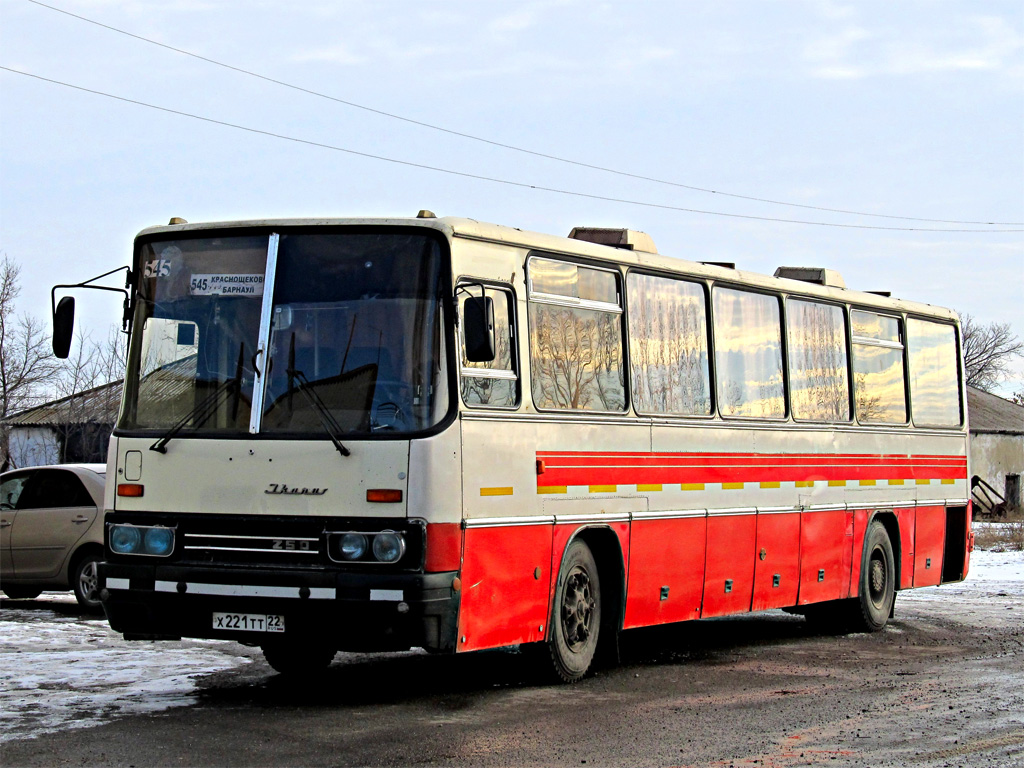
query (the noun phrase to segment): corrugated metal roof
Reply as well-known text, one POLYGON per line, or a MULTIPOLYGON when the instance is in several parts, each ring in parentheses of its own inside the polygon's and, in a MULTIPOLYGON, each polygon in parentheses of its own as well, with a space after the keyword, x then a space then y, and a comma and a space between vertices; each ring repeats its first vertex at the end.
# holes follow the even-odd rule
POLYGON ((79 393, 31 408, 16 414, 4 420, 5 424, 15 426, 47 425, 56 426, 71 424, 115 424, 120 405, 123 382, 119 380, 79 393))
POLYGON ((1024 407, 987 392, 968 386, 967 393, 970 433, 1024 434, 1024 407))

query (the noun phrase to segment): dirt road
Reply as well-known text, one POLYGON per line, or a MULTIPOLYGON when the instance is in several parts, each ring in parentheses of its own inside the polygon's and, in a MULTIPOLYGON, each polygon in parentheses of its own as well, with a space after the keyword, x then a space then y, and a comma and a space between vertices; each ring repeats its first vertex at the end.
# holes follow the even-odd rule
POLYGON ((838 636, 817 633, 800 618, 775 612, 626 634, 620 664, 574 686, 540 686, 520 653, 499 652, 451 658, 414 653, 373 657, 341 655, 324 676, 295 685, 272 673, 254 651, 251 663, 200 677, 196 703, 154 714, 135 714, 98 726, 6 741, 0 749, 4 766, 33 765, 235 765, 672 766, 1024 766, 1024 608, 1019 587, 995 581, 900 594, 891 626, 878 634, 838 636))

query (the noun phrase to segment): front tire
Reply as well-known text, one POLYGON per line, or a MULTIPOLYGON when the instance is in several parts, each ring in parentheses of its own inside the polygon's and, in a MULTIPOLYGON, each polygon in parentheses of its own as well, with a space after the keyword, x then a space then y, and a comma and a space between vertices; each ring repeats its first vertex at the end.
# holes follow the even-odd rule
POLYGON ((266 661, 274 670, 283 675, 292 676, 308 675, 322 672, 331 664, 337 651, 333 646, 318 643, 288 642, 272 642, 261 646, 266 661))
POLYGON ((102 605, 99 598, 98 581, 98 570, 97 566, 101 559, 99 555, 93 554, 87 554, 76 563, 72 575, 72 587, 76 599, 83 610, 92 613, 102 613, 102 605))
POLYGON ((573 683, 583 678, 591 668, 597 648, 601 624, 601 605, 600 584, 597 566, 590 549, 585 542, 577 539, 570 544, 558 579, 550 629, 550 638, 547 642, 554 673, 564 682, 573 683))

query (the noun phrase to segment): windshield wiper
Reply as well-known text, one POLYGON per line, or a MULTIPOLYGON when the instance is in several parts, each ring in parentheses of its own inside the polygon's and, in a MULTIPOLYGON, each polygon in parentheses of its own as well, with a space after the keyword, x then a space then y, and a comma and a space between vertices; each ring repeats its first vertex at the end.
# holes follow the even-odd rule
POLYGON ((289 366, 286 372, 289 378, 289 392, 296 388, 305 396, 310 405, 316 413, 325 431, 338 451, 343 456, 349 456, 350 452, 340 441, 336 434, 342 432, 341 427, 317 393, 303 372, 295 368, 295 335, 292 334, 289 349, 289 366))
POLYGON ((212 392, 176 423, 152 445, 149 449, 163 454, 167 452, 166 445, 183 429, 192 421, 195 428, 203 425, 219 408, 225 399, 225 395, 233 392, 235 399, 232 405, 232 417, 237 417, 238 404, 240 399, 244 354, 244 341, 240 346, 239 355, 236 365, 235 376, 222 382, 212 392))

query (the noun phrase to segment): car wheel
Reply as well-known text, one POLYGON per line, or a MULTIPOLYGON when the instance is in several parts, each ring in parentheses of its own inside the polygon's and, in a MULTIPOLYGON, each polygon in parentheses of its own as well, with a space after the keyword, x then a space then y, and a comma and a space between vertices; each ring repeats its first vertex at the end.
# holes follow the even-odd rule
POLYGON ((11 585, 6 584, 2 587, 2 591, 11 599, 32 599, 41 595, 42 589, 28 586, 11 585))
POLYGON ((102 613, 102 605, 99 598, 98 581, 98 570, 97 566, 101 559, 98 554, 87 554, 76 562, 72 576, 72 588, 79 605, 85 610, 92 613, 102 613))

